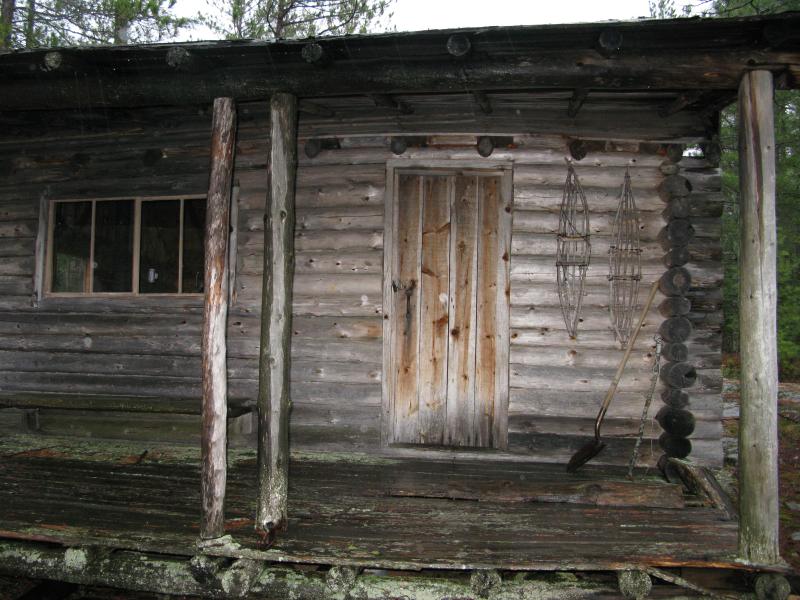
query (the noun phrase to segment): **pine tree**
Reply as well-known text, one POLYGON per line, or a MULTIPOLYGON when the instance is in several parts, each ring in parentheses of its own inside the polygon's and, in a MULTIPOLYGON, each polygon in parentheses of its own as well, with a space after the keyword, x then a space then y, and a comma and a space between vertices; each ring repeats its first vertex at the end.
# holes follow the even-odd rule
MULTIPOLYGON (((225 0, 219 15, 204 14, 200 18, 214 30, 229 39, 275 39, 365 33, 374 22, 384 16, 388 16, 387 12, 392 0, 225 0)), ((213 6, 218 9, 219 4, 215 2, 213 6)))

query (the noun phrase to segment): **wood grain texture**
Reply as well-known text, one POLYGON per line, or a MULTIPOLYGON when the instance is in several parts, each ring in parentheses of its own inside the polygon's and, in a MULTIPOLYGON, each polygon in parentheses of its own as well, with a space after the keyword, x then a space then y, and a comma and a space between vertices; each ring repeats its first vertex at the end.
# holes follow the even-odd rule
POLYGON ((740 290, 739 294, 741 373, 741 410, 739 436, 740 512, 739 552, 743 559, 755 562, 774 563, 779 560, 779 521, 777 391, 778 382, 776 316, 777 289, 776 278, 775 147, 773 107, 773 77, 769 71, 749 71, 742 78, 739 90, 739 141, 741 198, 740 237, 740 290))
POLYGON ((392 359, 394 372, 393 385, 393 395, 394 443, 414 443, 418 441, 419 392, 418 387, 420 365, 419 356, 420 312, 420 254, 422 242, 422 224, 423 180, 422 176, 401 174, 398 179, 397 190, 397 231, 395 260, 396 264, 396 278, 392 280, 393 326, 393 346, 392 359))
POLYGON ((450 271, 450 212, 451 186, 447 177, 431 176, 424 178, 423 218, 422 223, 421 287, 421 301, 419 347, 419 441, 424 444, 442 444, 445 434, 447 399, 448 345, 449 333, 448 322, 450 271))
MULTIPOLYGON (((271 561, 395 569, 454 569, 501 568, 505 570, 615 570, 631 564, 663 566, 733 564, 737 523, 720 520, 724 513, 711 506, 682 506, 677 488, 643 471, 630 483, 621 469, 594 465, 589 473, 566 477, 561 466, 464 459, 456 460, 382 459, 335 462, 319 456, 299 456, 292 463, 290 530, 265 550, 251 527, 255 497, 255 469, 250 452, 232 452, 227 525, 241 545, 206 550, 212 553, 271 561), (448 494, 473 495, 455 503, 448 494), (413 543, 409 543, 409 531, 414 531, 413 543)), ((90 455, 81 455, 80 446, 61 443, 44 456, 35 437, 23 446, 3 436, 0 463, 0 529, 17 537, 67 545, 130 549, 182 556, 196 555, 197 458, 189 451, 141 457, 144 444, 92 446, 90 455), (82 481, 81 499, 74 497, 75 481, 82 481)))
POLYGON ((259 356, 258 433, 258 500, 256 516, 256 528, 267 536, 287 527, 288 486, 290 389, 292 294, 294 259, 294 236, 295 214, 294 198, 297 151, 296 129, 297 123, 297 99, 291 95, 279 93, 272 96, 270 103, 270 138, 271 142, 269 168, 270 185, 264 219, 264 261, 261 320, 261 347, 259 356))
POLYGON ((218 538, 224 534, 224 505, 227 470, 227 354, 226 335, 228 304, 228 254, 231 187, 236 130, 236 109, 232 98, 219 98, 214 101, 211 146, 211 167, 206 214, 204 291, 204 317, 202 339, 202 510, 200 533, 202 539, 218 538))
POLYGON ((504 194, 505 178, 500 176, 478 178, 479 193, 478 222, 479 247, 478 254, 476 323, 475 412, 475 446, 504 448, 507 444, 508 364, 509 292, 510 235, 511 217, 510 195, 504 194))
POLYGON ((451 270, 449 304, 449 322, 446 444, 453 446, 473 446, 475 442, 475 357, 476 325, 475 321, 477 278, 478 230, 478 178, 473 175, 456 175, 454 183, 454 193, 451 211, 451 231, 450 252, 451 270))

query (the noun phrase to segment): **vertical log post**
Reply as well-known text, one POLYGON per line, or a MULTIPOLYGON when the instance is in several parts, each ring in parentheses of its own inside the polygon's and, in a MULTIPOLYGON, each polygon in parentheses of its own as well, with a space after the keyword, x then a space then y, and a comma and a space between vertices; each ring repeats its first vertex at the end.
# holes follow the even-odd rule
POLYGON ((740 507, 739 554, 742 559, 761 564, 773 564, 779 561, 778 528, 779 524, 777 410, 776 271, 775 160, 775 148, 773 114, 773 77, 769 71, 753 71, 745 74, 740 84, 738 105, 740 184, 741 196, 740 215, 740 289, 739 293, 741 372, 741 400, 739 438, 740 507))
POLYGON ((235 135, 235 106, 232 98, 219 98, 214 101, 211 146, 211 170, 207 203, 205 234, 204 319, 202 339, 202 513, 200 531, 200 539, 215 539, 224 534, 224 503, 226 480, 226 437, 227 404, 226 326, 228 306, 228 287, 227 264, 229 232, 229 218, 235 135))
POLYGON ((288 419, 290 404, 289 386, 292 286, 294 262, 295 178, 297 151, 296 129, 297 102, 295 96, 279 93, 272 97, 270 105, 271 146, 269 195, 265 213, 265 227, 258 404, 259 419, 258 436, 258 501, 256 528, 269 542, 274 532, 285 529, 287 521, 288 466, 289 460, 288 419))

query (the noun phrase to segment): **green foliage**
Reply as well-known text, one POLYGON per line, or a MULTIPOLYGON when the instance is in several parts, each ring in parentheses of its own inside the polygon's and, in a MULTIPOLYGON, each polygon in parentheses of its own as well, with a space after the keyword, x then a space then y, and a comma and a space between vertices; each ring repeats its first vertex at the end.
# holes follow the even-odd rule
POLYGON ((649 5, 650 17, 655 18, 664 19, 677 18, 683 16, 688 16, 691 10, 691 6, 687 5, 683 6, 680 13, 675 6, 674 0, 649 0, 648 5, 649 5))
POLYGON ((219 11, 215 14, 206 13, 200 16, 201 21, 228 39, 273 39, 366 33, 372 23, 384 16, 388 16, 387 12, 392 0, 225 0, 221 3, 209 0, 209 6, 219 11))
POLYGON ((26 48, 57 46, 90 45, 154 42, 174 35, 181 28, 191 24, 191 20, 177 17, 171 12, 177 0, 20 0, 16 6, 11 23, 11 47, 26 48))
MULTIPOLYGON (((778 348, 781 380, 800 380, 800 261, 800 145, 800 90, 776 91, 775 98, 776 171, 778 318, 778 348)), ((738 296, 739 286, 739 199, 736 106, 723 110, 720 137, 723 151, 722 160, 722 184, 725 201, 723 217, 722 240, 724 272, 723 303, 725 318, 723 325, 723 347, 726 352, 738 352, 739 346, 738 296)), ((724 16, 773 12, 781 10, 800 9, 800 0, 755 0, 747 2, 729 1, 714 3, 715 13, 724 16)))

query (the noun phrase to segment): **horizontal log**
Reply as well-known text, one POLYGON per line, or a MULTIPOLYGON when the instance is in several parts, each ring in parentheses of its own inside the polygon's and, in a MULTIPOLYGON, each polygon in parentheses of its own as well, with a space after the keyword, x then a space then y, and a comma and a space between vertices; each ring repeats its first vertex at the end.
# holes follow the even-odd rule
POLYGON ((383 281, 380 274, 359 274, 333 275, 301 273, 294 276, 293 292, 295 296, 323 296, 352 295, 356 294, 381 297, 383 281))
POLYGON ((291 360, 310 360, 319 361, 321 365, 327 361, 345 361, 355 364, 362 364, 373 365, 380 364, 382 360, 382 349, 381 342, 377 340, 371 340, 329 339, 325 340, 315 339, 306 339, 294 337, 291 344, 291 360))
POLYGON ((295 316, 292 321, 292 330, 293 336, 306 339, 381 339, 383 322, 382 317, 313 317, 295 316))
MULTIPOLYGON (((524 434, 528 435, 543 434, 592 437, 596 415, 587 415, 583 418, 568 418, 533 416, 509 414, 509 434, 524 434)), ((653 418, 646 423, 643 439, 656 441, 663 432, 661 421, 688 434, 679 436, 695 439, 720 439, 720 424, 715 421, 697 421, 689 411, 680 411, 680 416, 665 417, 662 413, 660 417, 653 418)), ((610 438, 633 438, 637 436, 640 422, 640 415, 633 415, 626 418, 606 418, 603 423, 603 436, 610 438)), ((664 413, 673 412, 673 409, 666 409, 664 413)))
POLYGON ((22 257, 33 256, 35 238, 10 238, 2 237, 0 240, 0 257, 4 258, 22 256, 22 257))
MULTIPOLYGON (((295 274, 327 274, 334 275, 363 274, 374 273, 381 274, 383 266, 383 256, 381 252, 373 250, 374 251, 304 252, 297 253, 295 259, 295 274)), ((240 257, 240 273, 260 275, 263 267, 263 257, 257 253, 248 253, 240 257)))
MULTIPOLYGON (((592 419, 596 416, 603 399, 604 392, 585 391, 539 390, 523 388, 510 388, 509 414, 568 418, 569 417, 592 419)), ((620 391, 615 394, 614 399, 608 410, 608 416, 614 418, 639 420, 645 401, 645 394, 638 391, 620 391)), ((718 394, 693 394, 691 401, 691 410, 699 420, 719 421, 722 416, 722 400, 718 394)), ((648 412, 649 418, 655 418, 656 413, 665 405, 659 398, 657 393, 648 412)), ((687 400, 686 404, 676 408, 685 408, 690 405, 687 400)))
MULTIPOLYGON (((543 210, 557 213, 563 194, 563 182, 559 185, 548 185, 526 184, 514 181, 514 204, 515 210, 543 210)), ((614 212, 619 205, 619 186, 599 187, 591 187, 582 183, 582 187, 586 196, 590 203, 589 207, 590 211, 599 212, 614 212)), ((637 207, 641 213, 659 213, 663 211, 663 203, 653 189, 645 188, 636 191, 635 199, 637 207)))
POLYGON ((372 183, 359 183, 342 182, 323 186, 305 185, 298 186, 296 190, 296 209, 317 208, 330 208, 342 206, 357 206, 374 205, 383 206, 385 190, 383 185, 372 183))
MULTIPOLYGON (((511 363, 510 368, 510 387, 542 390, 585 391, 603 392, 607 390, 616 369, 591 367, 580 368, 568 367, 544 367, 523 365, 511 363)), ((619 384, 619 390, 642 392, 649 390, 651 373, 631 371, 624 374, 619 384)))
MULTIPOLYGON (((200 314, 162 315, 125 314, 87 312, 81 313, 68 312, 64 313, 41 310, 35 312, 19 313, 8 313, 0 312, 0 335, 41 336, 56 336, 64 334, 78 336, 118 336, 122 330, 126 335, 150 337, 192 335, 199 336, 202 319, 200 314)), ((256 322, 251 319, 243 319, 237 316, 229 325, 229 331, 234 331, 236 327, 251 326, 256 322)))
MULTIPOLYGON (((512 328, 537 328, 560 329, 564 327, 563 315, 557 303, 547 306, 530 306, 513 304, 513 296, 510 319, 512 328)), ((607 310, 600 307, 587 307, 582 310, 578 328, 578 339, 580 340, 581 331, 608 331, 613 338, 612 330, 607 310)), ((662 318, 658 314, 657 309, 653 308, 648 314, 641 335, 652 335, 662 322, 662 318)))
POLYGON ((354 294, 334 296, 306 296, 294 295, 293 302, 293 316, 316 316, 323 317, 356 316, 356 317, 382 315, 381 293, 372 295, 362 294, 354 294))
MULTIPOLYGON (((574 347, 544 346, 525 346, 515 345, 511 347, 510 356, 510 363, 535 366, 573 367, 580 368, 588 367, 617 368, 623 353, 618 346, 612 346, 613 339, 609 339, 608 349, 601 352, 595 348, 583 349, 578 339, 574 347)), ((627 369, 631 372, 638 371, 647 372, 652 370, 654 355, 651 347, 644 347, 633 352, 628 360, 627 369)))
POLYGON ((319 382, 291 381, 291 388, 292 401, 295 405, 306 404, 340 405, 363 407, 367 406, 379 407, 381 400, 381 387, 379 383, 329 382, 331 381, 319 382))

